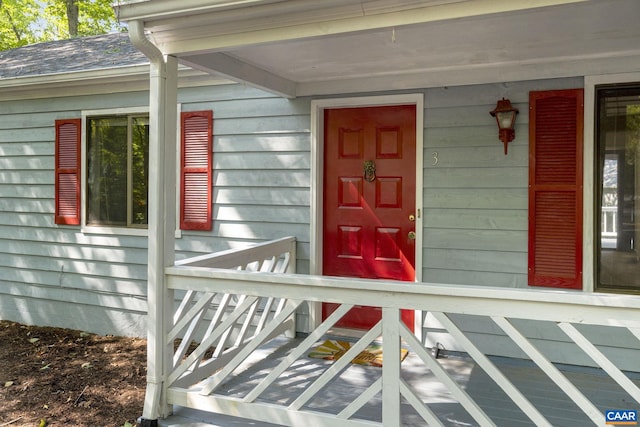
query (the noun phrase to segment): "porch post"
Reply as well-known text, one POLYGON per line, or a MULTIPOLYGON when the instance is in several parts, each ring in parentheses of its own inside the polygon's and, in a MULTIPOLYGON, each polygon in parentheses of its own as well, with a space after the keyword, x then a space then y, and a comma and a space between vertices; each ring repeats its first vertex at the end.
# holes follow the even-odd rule
POLYGON ((143 417, 147 419, 165 418, 172 412, 166 400, 165 380, 171 367, 172 355, 172 346, 166 340, 168 331, 171 326, 174 300, 174 293, 166 287, 164 268, 174 264, 175 254, 176 202, 176 156, 177 86, 177 59, 168 55, 165 62, 151 64, 150 94, 149 192, 148 261, 148 303, 147 388, 143 413, 143 417))
POLYGON ((383 400, 382 407, 382 424, 386 427, 399 427, 401 424, 400 408, 401 400, 400 391, 401 369, 400 351, 401 345, 399 330, 401 322, 401 311, 393 307, 390 308, 382 307, 383 352, 384 356, 382 378, 382 396, 383 400))
POLYGON ((148 206, 148 273, 147 298, 148 305, 147 328, 148 332, 147 357, 147 386, 141 425, 157 425, 157 419, 170 415, 171 409, 167 402, 165 381, 171 367, 172 359, 172 345, 166 341, 168 330, 171 326, 174 300, 173 292, 166 287, 164 267, 173 266, 175 257, 176 197, 177 97, 177 61, 175 57, 169 56, 165 57, 144 35, 143 23, 133 20, 129 25, 129 32, 133 44, 151 59, 150 74, 149 122, 150 128, 148 206))

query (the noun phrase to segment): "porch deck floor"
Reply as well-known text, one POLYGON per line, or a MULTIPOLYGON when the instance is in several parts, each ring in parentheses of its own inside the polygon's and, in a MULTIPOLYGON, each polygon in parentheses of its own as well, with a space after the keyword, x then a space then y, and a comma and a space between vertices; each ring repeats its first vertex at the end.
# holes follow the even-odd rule
MULTIPOLYGON (((530 361, 505 358, 492 358, 494 363, 553 425, 567 427, 593 425, 590 419, 538 368, 530 361)), ((535 426, 472 359, 462 354, 449 354, 439 360, 442 365, 498 426, 535 426)), ((446 426, 474 426, 478 425, 423 363, 410 349, 409 355, 402 363, 402 377, 446 426)), ((605 409, 637 409, 637 403, 605 373, 598 369, 566 366, 559 366, 565 376, 603 412, 602 425, 605 425, 604 414, 605 409)), ((381 368, 352 364, 303 409, 324 412, 337 413, 381 376, 381 368)), ((276 341, 264 348, 245 365, 240 374, 222 385, 215 393, 233 397, 242 397, 261 381, 296 344, 298 340, 276 341)), ((282 374, 276 383, 260 396, 259 401, 287 406, 334 362, 306 357, 301 358, 282 374)), ((174 415, 159 422, 161 427, 212 427, 241 426, 272 427, 276 425, 184 408, 174 407, 174 415)), ((355 417, 377 421, 381 419, 380 402, 382 398, 378 393, 355 417)), ((407 402, 402 400, 402 425, 411 427, 427 425, 407 402)), ((640 374, 630 373, 630 378, 640 386, 640 374)))

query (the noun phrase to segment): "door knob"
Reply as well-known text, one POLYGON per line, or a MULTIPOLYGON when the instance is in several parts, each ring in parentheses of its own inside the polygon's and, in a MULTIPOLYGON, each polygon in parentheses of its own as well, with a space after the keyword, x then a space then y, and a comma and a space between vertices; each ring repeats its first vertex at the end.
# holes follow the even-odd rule
POLYGON ((410 231, 408 234, 408 238, 411 240, 415 240, 416 238, 416 233, 414 231, 410 231))

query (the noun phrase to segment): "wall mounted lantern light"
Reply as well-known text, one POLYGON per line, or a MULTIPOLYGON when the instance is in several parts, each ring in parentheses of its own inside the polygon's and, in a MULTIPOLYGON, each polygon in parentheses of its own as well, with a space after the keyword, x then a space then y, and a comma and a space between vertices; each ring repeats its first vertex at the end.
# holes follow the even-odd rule
POLYGON ((510 100, 504 98, 498 101, 495 109, 490 112, 491 116, 495 117, 499 128, 499 139, 503 142, 505 156, 507 153, 507 149, 508 143, 512 141, 515 137, 514 127, 516 116, 520 111, 516 108, 512 107, 510 100))

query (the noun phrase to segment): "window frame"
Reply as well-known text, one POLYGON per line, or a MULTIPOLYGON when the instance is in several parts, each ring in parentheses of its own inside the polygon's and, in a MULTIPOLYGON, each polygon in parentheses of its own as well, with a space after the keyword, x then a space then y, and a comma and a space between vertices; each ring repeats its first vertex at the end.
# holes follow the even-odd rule
POLYGON ((599 84, 594 87, 594 137, 593 141, 594 145, 593 149, 594 155, 594 197, 593 203, 594 215, 594 239, 593 244, 594 262, 593 266, 594 270, 594 288, 595 292, 604 293, 602 292, 636 295, 640 294, 640 287, 633 288, 633 287, 604 284, 600 282, 600 276, 602 268, 601 217, 601 202, 603 187, 603 181, 599 164, 601 154, 606 156, 607 152, 602 150, 600 138, 601 126, 599 110, 601 101, 607 91, 634 92, 640 91, 640 78, 639 80, 614 83, 599 84))
MULTIPOLYGON (((88 145, 87 136, 87 120, 94 117, 127 116, 128 120, 134 116, 144 116, 149 117, 149 107, 128 107, 126 108, 92 110, 83 110, 81 113, 81 121, 82 125, 81 134, 81 199, 81 232, 88 234, 110 234, 138 236, 147 236, 148 232, 147 228, 133 225, 129 227, 98 225, 91 225, 87 223, 88 187, 87 178, 88 145)), ((128 175, 131 161, 129 153, 127 161, 128 175)), ((130 199, 130 186, 128 183, 127 194, 127 198, 130 199)), ((127 221, 130 222, 129 212, 127 212, 127 221)), ((128 125, 128 135, 131 131, 128 125)), ((128 144, 127 151, 131 149, 128 144)))
MULTIPOLYGON (((583 291, 587 292, 610 293, 616 293, 611 289, 596 289, 597 275, 597 261, 596 253, 598 249, 594 239, 600 238, 596 235, 598 225, 596 212, 598 204, 596 200, 597 188, 596 152, 597 148, 596 139, 597 111, 596 88, 598 86, 621 84, 626 84, 634 82, 640 82, 640 71, 631 73, 625 73, 602 75, 592 75, 584 77, 585 98, 584 119, 584 160, 583 165, 584 181, 583 201, 584 205, 583 214, 583 291)), ((632 295, 626 291, 625 294, 632 295)))

